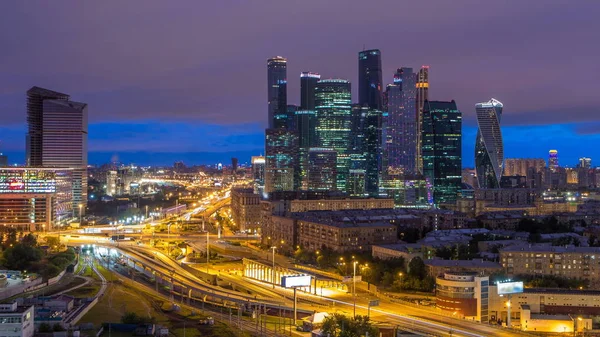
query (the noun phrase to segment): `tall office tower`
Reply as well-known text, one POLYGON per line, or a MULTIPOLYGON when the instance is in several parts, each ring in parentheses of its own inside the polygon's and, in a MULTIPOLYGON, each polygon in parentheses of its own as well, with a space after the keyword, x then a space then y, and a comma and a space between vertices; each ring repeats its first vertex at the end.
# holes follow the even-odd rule
POLYGON ((416 85, 417 92, 416 93, 416 105, 417 131, 417 169, 418 173, 423 173, 423 156, 421 151, 423 147, 422 141, 423 129, 422 131, 423 121, 423 112, 425 101, 429 99, 429 66, 423 65, 417 74, 416 85))
POLYGON ((277 103, 273 118, 273 128, 288 128, 289 121, 289 117, 287 101, 287 83, 284 79, 278 82, 278 88, 277 103))
POLYGON ((351 123, 351 86, 349 81, 338 79, 326 79, 318 81, 315 91, 315 106, 317 122, 316 125, 317 147, 334 149, 337 153, 337 189, 344 192, 346 188, 346 181, 349 168, 349 163, 351 123))
POLYGON ((252 175, 254 182, 254 192, 261 195, 264 190, 265 178, 265 156, 252 156, 251 159, 252 171, 252 175))
POLYGON ((44 114, 43 106, 44 100, 62 100, 67 101, 71 98, 69 95, 37 87, 33 87, 27 91, 27 114, 28 132, 26 138, 26 166, 41 167, 43 158, 43 112, 44 114))
POLYGON ((238 166, 238 158, 233 157, 231 158, 232 166, 232 171, 234 174, 237 170, 238 166))
POLYGON ((394 83, 387 86, 386 90, 388 114, 386 151, 388 159, 386 164, 392 169, 411 174, 416 172, 417 150, 417 138, 416 131, 417 127, 416 110, 416 76, 413 72, 412 68, 399 68, 394 75, 394 83))
POLYGON ((559 167, 558 158, 558 151, 556 150, 550 150, 549 153, 548 166, 552 172, 553 172, 557 171, 559 167))
POLYGON ((290 130, 295 130, 297 129, 296 122, 296 112, 298 111, 299 107, 300 106, 294 105, 287 105, 286 109, 287 115, 287 121, 286 128, 290 130))
POLYGON ((334 149, 316 148, 310 148, 308 154, 308 166, 307 170, 308 182, 308 190, 313 191, 334 191, 338 188, 336 182, 337 176, 337 153, 334 149))
POLYGON ((308 177, 307 173, 308 165, 308 155, 310 147, 315 147, 317 143, 316 134, 316 114, 314 110, 298 110, 295 114, 295 129, 298 134, 298 139, 299 147, 298 151, 299 157, 299 177, 300 181, 299 188, 303 190, 308 190, 308 177))
POLYGON ((366 136, 365 132, 369 108, 358 104, 353 104, 351 108, 351 125, 350 144, 349 175, 346 191, 350 196, 358 196, 362 197, 366 196, 366 163, 367 155, 366 136))
POLYGON ((504 162, 504 176, 528 176, 528 171, 531 167, 534 172, 538 173, 543 171, 546 166, 546 161, 541 158, 507 158, 504 162))
POLYGON ((78 218, 80 211, 84 214, 87 204, 87 145, 88 127, 87 104, 70 101, 68 95, 37 87, 32 87, 27 93, 28 130, 27 141, 27 160, 28 166, 38 166, 60 168, 73 168, 72 177, 72 192, 74 215, 78 218))
POLYGON ((359 63, 358 67, 359 83, 359 104, 366 106, 372 109, 382 110, 382 92, 383 88, 382 79, 382 70, 381 53, 378 49, 359 51, 359 63))
POLYGON ((306 72, 302 72, 300 76, 300 82, 301 92, 300 103, 301 101, 300 108, 302 110, 315 110, 315 90, 317 83, 320 79, 320 75, 318 73, 306 72))
POLYGON ((477 174, 479 188, 499 188, 503 169, 503 144, 502 135, 500 127, 500 121, 502 113, 503 105, 500 101, 493 98, 486 102, 476 104, 476 114, 478 125, 475 148, 475 163, 477 174))
POLYGON ((283 128, 281 129, 266 129, 266 135, 265 148, 266 152, 265 161, 265 193, 269 194, 273 192, 286 191, 297 191, 299 174, 298 163, 298 137, 297 132, 283 128))
MULTIPOLYGON (((275 116, 279 111, 281 107, 279 98, 280 90, 280 84, 285 83, 286 85, 287 71, 287 60, 282 57, 278 56, 267 60, 268 76, 268 128, 276 128, 274 121, 275 121, 275 116)), ((284 104, 283 108, 285 108, 284 104)))
POLYGON ((7 156, 2 154, 1 152, 0 155, 0 167, 8 166, 8 158, 7 156))
POLYGON ((369 109, 366 112, 365 121, 363 126, 365 157, 364 168, 365 166, 365 192, 370 196, 376 197, 379 193, 379 184, 382 168, 382 130, 381 126, 382 114, 381 110, 369 109))
POLYGON ((591 158, 581 157, 583 158, 579 158, 578 168, 591 168, 591 158))
POLYGON ((461 186, 461 156, 462 136, 461 132, 462 118, 454 100, 449 102, 439 101, 425 101, 423 112, 422 138, 423 142, 423 172, 428 184, 433 185, 433 201, 435 205, 451 203, 455 202, 461 186))

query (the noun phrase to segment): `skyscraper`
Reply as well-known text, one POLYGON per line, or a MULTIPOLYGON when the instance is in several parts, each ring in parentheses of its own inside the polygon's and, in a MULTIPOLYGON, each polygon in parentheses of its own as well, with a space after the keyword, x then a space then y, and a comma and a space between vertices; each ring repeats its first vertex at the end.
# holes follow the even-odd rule
POLYGON ((286 109, 286 105, 280 106, 279 93, 280 95, 280 84, 288 82, 286 81, 287 75, 287 60, 280 56, 268 59, 267 63, 268 71, 268 124, 269 128, 275 128, 275 116, 279 111, 281 109, 286 109))
POLYGON ((317 122, 316 125, 317 143, 317 147, 334 149, 337 153, 337 182, 338 190, 345 191, 346 185, 346 180, 349 168, 349 155, 351 143, 350 137, 351 131, 351 93, 350 82, 346 80, 336 79, 327 79, 318 81, 315 90, 315 106, 317 122))
POLYGON ((274 112, 273 121, 273 128, 288 128, 290 122, 287 101, 287 82, 284 80, 280 80, 278 84, 278 91, 276 108, 274 112))
POLYGON ((478 129, 475 147, 475 164, 479 188, 499 188, 503 169, 503 143, 500 122, 503 106, 501 102, 493 98, 487 102, 479 103, 476 104, 476 114, 478 125, 478 129))
POLYGON ((295 112, 295 125, 298 136, 299 148, 298 152, 299 158, 299 177, 300 181, 299 188, 304 190, 308 190, 308 177, 307 173, 308 165, 308 152, 311 147, 315 147, 317 142, 315 129, 316 127, 316 114, 314 110, 299 110, 295 112))
POLYGON ((308 190, 313 191, 334 191, 338 188, 336 182, 337 176, 337 153, 334 149, 316 148, 310 148, 308 154, 308 166, 307 170, 308 190))
POLYGON ((423 172, 428 184, 433 185, 433 201, 435 205, 455 202, 461 186, 461 158, 462 135, 461 131, 462 121, 461 113, 457 108, 455 100, 449 102, 439 101, 424 101, 422 135, 423 145, 422 149, 423 159, 423 172))
POLYGON ((84 214, 87 203, 87 147, 88 127, 87 104, 71 101, 68 95, 37 87, 32 87, 27 93, 27 118, 28 124, 27 147, 27 160, 28 166, 38 166, 58 168, 73 168, 72 179, 74 216, 79 216, 80 211, 84 214))
POLYGON ((252 171, 252 175, 254 182, 254 192, 260 194, 264 191, 265 177, 265 157, 261 156, 252 156, 251 159, 252 171))
POLYGON ((416 173, 417 151, 417 139, 416 90, 416 74, 414 74, 412 68, 399 68, 394 75, 394 83, 387 86, 386 94, 387 100, 387 108, 386 143, 387 165, 394 170, 398 170, 405 173, 416 173))
POLYGON ((283 191, 295 191, 298 187, 298 143, 298 137, 296 132, 283 128, 279 129, 266 129, 265 148, 266 152, 265 161, 265 185, 264 192, 269 193, 283 191))
POLYGON ((317 83, 320 79, 320 75, 316 73, 308 72, 302 72, 300 76, 301 87, 300 108, 302 110, 315 110, 315 90, 317 83))
POLYGON ((423 156, 421 151, 423 147, 422 141, 423 129, 422 131, 423 121, 423 112, 425 101, 429 99, 429 66, 422 66, 417 75, 416 86, 417 90, 416 97, 417 133, 417 169, 418 173, 423 173, 423 156))
POLYGON ((43 106, 44 100, 69 100, 69 95, 37 87, 33 87, 27 91, 27 114, 28 132, 26 138, 26 162, 27 166, 38 167, 42 167, 43 141, 43 106))
POLYGON ((382 79, 382 70, 381 53, 378 49, 359 51, 358 79, 359 83, 359 104, 366 106, 372 109, 382 110, 382 92, 383 88, 382 79))
POLYGON ((592 167, 591 164, 591 158, 583 157, 579 159, 578 167, 581 168, 588 168, 588 169, 592 167))
POLYGON ((558 151, 556 150, 550 150, 549 153, 548 165, 549 169, 553 172, 557 171, 559 167, 558 156, 558 151))

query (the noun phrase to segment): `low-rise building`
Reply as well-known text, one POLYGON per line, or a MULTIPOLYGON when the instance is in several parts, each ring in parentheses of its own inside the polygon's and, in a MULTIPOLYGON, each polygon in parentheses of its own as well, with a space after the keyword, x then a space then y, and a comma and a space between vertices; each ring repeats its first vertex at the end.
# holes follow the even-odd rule
POLYGON ((298 244, 307 249, 314 251, 324 248, 331 249, 338 252, 353 251, 358 250, 363 251, 370 250, 372 245, 384 244, 388 244, 397 242, 397 226, 385 221, 376 221, 362 222, 356 221, 356 218, 341 218, 331 217, 330 212, 306 212, 293 214, 297 219, 297 232, 298 244))
POLYGON ((254 193, 252 189, 240 189, 236 188, 231 190, 231 204, 232 216, 234 224, 238 226, 240 230, 247 231, 257 231, 260 227, 261 210, 260 201, 260 196, 254 193))
POLYGON ((422 259, 426 259, 429 258, 429 254, 427 254, 427 247, 419 244, 397 243, 398 244, 380 245, 372 245, 372 254, 373 258, 384 260, 400 258, 404 259, 406 265, 408 265, 413 258, 418 257, 422 259))
POLYGON ((442 310, 459 317, 487 323, 489 320, 488 310, 489 294, 489 278, 486 276, 478 276, 478 274, 473 272, 460 272, 446 272, 436 278, 436 306, 442 310))
POLYGON ((32 337, 34 334, 34 306, 18 306, 17 301, 9 304, 0 304, 0 336, 7 337, 32 337))
POLYGON ((590 286, 595 287, 600 286, 600 247, 549 246, 547 245, 530 245, 525 244, 521 245, 509 246, 500 249, 500 262, 508 275, 517 275, 522 274, 542 276, 547 275, 551 275, 576 279, 584 279, 589 280, 590 286))
POLYGON ((499 263, 480 259, 474 260, 454 260, 432 259, 423 261, 428 271, 429 275, 436 277, 447 272, 453 272, 457 271, 462 272, 472 272, 478 275, 488 275, 502 271, 502 267, 499 263))

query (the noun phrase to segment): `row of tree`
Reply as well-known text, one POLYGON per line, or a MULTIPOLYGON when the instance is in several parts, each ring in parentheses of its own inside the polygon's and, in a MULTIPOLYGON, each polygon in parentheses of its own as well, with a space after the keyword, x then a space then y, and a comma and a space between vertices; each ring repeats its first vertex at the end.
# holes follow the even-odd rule
POLYGON ((76 254, 72 248, 58 252, 60 244, 57 244, 57 238, 48 238, 47 241, 46 249, 42 249, 38 243, 35 235, 30 233, 22 236, 22 238, 4 246, 0 260, 0 265, 7 269, 14 270, 21 270, 40 274, 45 278, 51 278, 58 274, 74 261, 76 254), (50 247, 57 247, 51 250, 50 247))

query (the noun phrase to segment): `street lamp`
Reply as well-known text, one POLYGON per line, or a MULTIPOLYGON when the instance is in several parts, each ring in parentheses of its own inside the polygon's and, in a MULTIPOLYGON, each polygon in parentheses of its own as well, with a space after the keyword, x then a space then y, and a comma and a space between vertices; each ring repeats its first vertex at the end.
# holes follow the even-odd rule
POLYGON ((271 247, 272 251, 272 277, 273 289, 275 289, 275 251, 277 247, 275 246, 273 246, 271 247))
POLYGON ((356 318, 356 271, 357 261, 353 261, 353 304, 354 318, 356 318))

